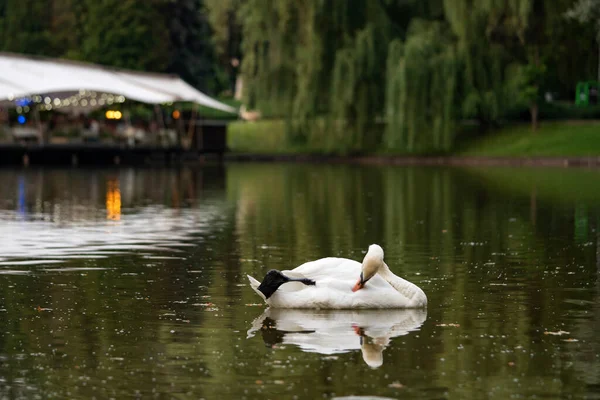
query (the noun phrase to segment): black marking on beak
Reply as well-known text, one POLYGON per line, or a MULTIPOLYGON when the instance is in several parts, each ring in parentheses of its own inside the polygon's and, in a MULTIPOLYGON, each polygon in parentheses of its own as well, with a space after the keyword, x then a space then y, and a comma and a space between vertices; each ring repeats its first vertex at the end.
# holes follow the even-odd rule
POLYGON ((372 276, 366 279, 365 280, 363 274, 361 271, 360 277, 360 281, 362 286, 364 287, 364 286, 372 277, 372 276))

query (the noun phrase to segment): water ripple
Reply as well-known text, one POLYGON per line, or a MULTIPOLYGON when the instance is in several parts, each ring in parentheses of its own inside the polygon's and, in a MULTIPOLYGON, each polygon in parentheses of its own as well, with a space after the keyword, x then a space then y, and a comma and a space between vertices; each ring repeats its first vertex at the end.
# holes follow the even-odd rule
POLYGON ((212 205, 196 209, 172 209, 156 206, 137 208, 129 214, 122 214, 119 221, 89 219, 82 221, 62 221, 58 223, 46 220, 19 219, 17 213, 4 210, 0 214, 0 237, 2 237, 0 266, 11 265, 33 265, 59 263, 76 258, 98 259, 111 255, 145 251, 144 257, 148 258, 159 257, 149 253, 166 251, 180 254, 179 248, 194 245, 191 241, 194 236, 207 233, 219 225, 217 220, 222 214, 222 206, 212 205))

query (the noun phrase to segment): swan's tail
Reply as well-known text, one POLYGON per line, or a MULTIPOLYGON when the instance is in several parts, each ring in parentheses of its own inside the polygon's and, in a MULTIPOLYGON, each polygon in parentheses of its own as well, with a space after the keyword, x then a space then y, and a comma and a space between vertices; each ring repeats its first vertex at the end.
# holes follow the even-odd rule
POLYGON ((249 275, 246 276, 248 277, 250 284, 251 288, 262 298, 266 301, 265 295, 260 291, 258 289, 259 285, 260 287, 260 282, 258 281, 254 278, 249 275))

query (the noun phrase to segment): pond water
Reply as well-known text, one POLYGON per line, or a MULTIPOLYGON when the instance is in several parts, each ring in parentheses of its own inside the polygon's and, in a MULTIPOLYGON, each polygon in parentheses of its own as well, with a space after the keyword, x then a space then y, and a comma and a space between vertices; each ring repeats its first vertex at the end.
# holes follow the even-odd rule
POLYGON ((346 165, 228 164, 198 168, 164 169, 0 169, 0 399, 41 398, 308 399, 327 398, 488 399, 531 398, 600 400, 600 171, 563 169, 376 167, 346 165), (391 270, 423 287, 430 301, 426 310, 354 311, 269 310, 247 284, 247 273, 261 279, 270 268, 285 269, 325 256, 339 256, 361 260, 369 244, 380 243, 391 270))

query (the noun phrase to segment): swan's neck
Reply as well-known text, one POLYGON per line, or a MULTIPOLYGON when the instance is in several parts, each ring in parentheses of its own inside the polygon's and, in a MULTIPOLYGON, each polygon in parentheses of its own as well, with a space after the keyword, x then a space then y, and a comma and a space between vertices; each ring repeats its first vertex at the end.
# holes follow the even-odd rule
POLYGON ((389 284, 401 294, 410 300, 414 306, 425 306, 427 303, 427 298, 421 288, 414 284, 394 274, 389 268, 385 262, 378 272, 389 284))

